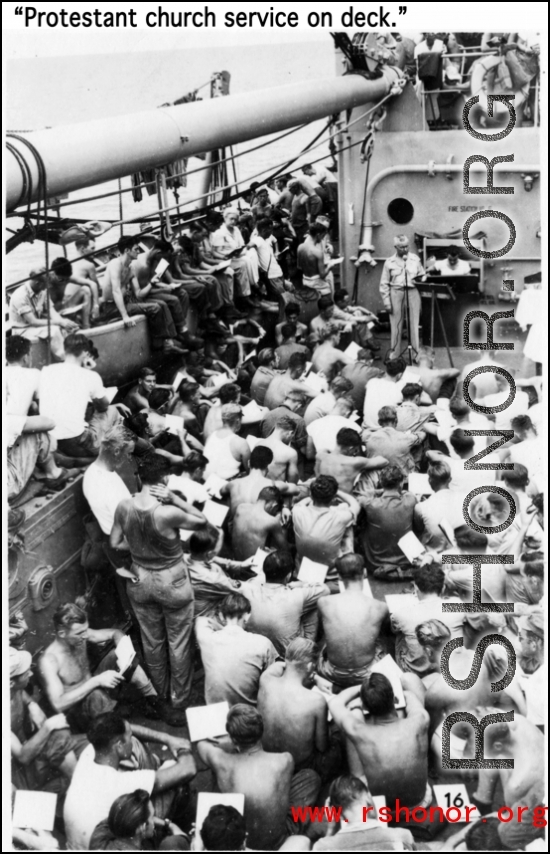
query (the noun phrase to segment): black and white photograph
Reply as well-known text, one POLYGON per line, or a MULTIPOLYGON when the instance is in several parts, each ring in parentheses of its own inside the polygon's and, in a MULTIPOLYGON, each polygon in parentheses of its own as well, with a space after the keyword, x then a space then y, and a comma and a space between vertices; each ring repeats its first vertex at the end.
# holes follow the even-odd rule
POLYGON ((547 295, 541 268, 547 269, 547 4, 149 3, 39 3, 27 6, 3 3, 4 122, 4 498, 2 795, 3 851, 547 851, 546 488, 547 295))

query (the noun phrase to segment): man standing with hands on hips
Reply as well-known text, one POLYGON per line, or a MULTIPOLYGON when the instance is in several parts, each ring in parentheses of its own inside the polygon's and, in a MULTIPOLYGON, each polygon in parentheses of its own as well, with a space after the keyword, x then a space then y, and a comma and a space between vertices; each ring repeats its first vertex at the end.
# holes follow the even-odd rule
POLYGON ((380 291, 385 307, 390 314, 391 334, 391 349, 387 357, 391 359, 399 357, 401 350, 401 341, 407 305, 408 295, 409 325, 409 342, 413 349, 413 358, 416 362, 420 344, 419 339, 419 326, 421 302, 421 297, 415 285, 415 279, 420 276, 426 276, 419 257, 409 251, 409 241, 406 235, 397 235, 394 239, 395 253, 387 259, 384 265, 380 282, 380 291))

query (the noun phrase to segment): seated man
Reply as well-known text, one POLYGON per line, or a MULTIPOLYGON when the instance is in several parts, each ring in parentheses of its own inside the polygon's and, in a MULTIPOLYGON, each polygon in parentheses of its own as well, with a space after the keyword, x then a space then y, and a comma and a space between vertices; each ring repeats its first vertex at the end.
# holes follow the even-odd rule
POLYGON ((416 463, 412 452, 419 447, 426 435, 421 432, 403 431, 398 428, 398 409, 393 406, 383 406, 378 413, 379 429, 367 429, 363 433, 367 457, 382 456, 386 458, 390 465, 398 467, 404 476, 416 469, 416 463))
POLYGON ((190 578, 194 594, 194 618, 203 617, 216 617, 221 603, 228 594, 237 591, 241 586, 240 576, 247 578, 254 574, 249 570, 250 562, 243 563, 220 557, 219 553, 223 544, 223 531, 209 524, 206 528, 193 532, 189 540, 190 557, 188 564, 190 578))
POLYGON ((323 451, 316 454, 316 461, 315 472, 316 476, 322 475, 331 476, 337 481, 340 492, 353 494, 356 481, 363 475, 371 477, 370 472, 374 472, 388 465, 387 459, 382 456, 375 456, 368 458, 364 455, 360 436, 356 430, 345 427, 338 431, 336 438, 336 448, 333 452, 323 451))
POLYGON ((346 689, 337 695, 327 695, 329 709, 337 726, 344 732, 347 741, 350 772, 365 781, 368 774, 369 789, 372 795, 385 795, 388 808, 393 814, 396 800, 403 806, 412 807, 419 805, 426 807, 431 802, 432 794, 428 781, 428 738, 429 716, 424 707, 422 686, 419 679, 412 674, 401 674, 406 706, 405 717, 395 709, 393 688, 386 676, 372 672, 360 685, 346 689), (359 696, 363 707, 352 710, 350 706, 359 696))
POLYGON ((421 347, 418 354, 418 365, 417 369, 422 387, 434 404, 441 397, 452 398, 456 385, 456 381, 461 371, 455 368, 439 369, 434 369, 435 352, 431 348, 421 347))
POLYGON ((283 325, 281 330, 282 338, 282 344, 276 348, 275 353, 279 360, 279 367, 282 371, 287 369, 290 356, 296 352, 303 353, 308 360, 311 354, 307 347, 296 342, 297 330, 297 325, 289 322, 283 325))
POLYGON ((238 507, 242 504, 255 504, 263 488, 273 486, 277 487, 283 495, 294 495, 300 493, 300 488, 292 483, 286 483, 280 480, 274 480, 268 476, 269 470, 274 461, 272 449, 264 444, 257 444, 252 451, 250 457, 250 473, 244 477, 237 478, 229 482, 220 489, 220 494, 229 496, 231 516, 234 515, 238 507))
POLYGON ((140 299, 146 299, 156 302, 163 302, 168 306, 177 332, 177 337, 181 340, 185 340, 186 322, 189 306, 189 296, 182 286, 182 282, 174 280, 168 268, 157 274, 157 267, 170 259, 172 252, 172 244, 160 238, 155 238, 152 247, 146 251, 141 253, 132 261, 130 268, 136 287, 135 294, 140 299))
POLYGON ((156 373, 151 368, 145 367, 139 371, 137 384, 131 388, 124 399, 124 403, 130 410, 133 415, 145 409, 148 410, 151 408, 150 403, 150 396, 156 386, 156 373))
POLYGON ((421 384, 416 382, 409 382, 404 385, 402 389, 402 400, 397 407, 397 429, 404 432, 410 431, 416 433, 420 433, 421 429, 436 409, 436 405, 420 406, 423 395, 423 389, 421 384))
POLYGON ((271 665, 260 678, 260 690, 258 696, 258 709, 264 722, 263 749, 269 752, 289 752, 294 760, 296 770, 311 768, 318 773, 323 781, 329 780, 338 769, 341 759, 339 746, 336 742, 330 745, 326 703, 323 697, 311 690, 317 653, 315 642, 304 638, 294 638, 285 651, 285 663, 277 662, 271 665))
POLYGON ((354 430, 359 434, 361 429, 352 417, 354 407, 352 397, 342 396, 336 402, 330 413, 314 420, 307 428, 308 437, 306 453, 308 459, 315 459, 318 454, 335 452, 337 445, 337 434, 344 429, 354 430))
POLYGON ((251 381, 250 390, 250 396, 260 406, 264 405, 265 395, 268 387, 277 372, 278 364, 278 359, 273 348, 264 348, 257 354, 256 361, 258 366, 251 381))
POLYGON ((298 458, 297 451, 290 447, 295 431, 295 420, 285 414, 278 417, 273 432, 266 438, 261 438, 257 440, 255 447, 265 447, 272 451, 273 457, 268 469, 268 476, 274 481, 281 481, 296 484, 299 476, 298 469, 298 458))
MULTIPOLYGON (((205 851, 238 851, 245 850, 247 833, 244 816, 234 807, 220 804, 211 807, 203 823, 200 834, 205 851)), ((309 843, 306 850, 309 850, 309 843)))
POLYGON ((330 592, 325 584, 308 584, 298 581, 290 581, 294 567, 292 556, 289 551, 274 551, 265 558, 263 569, 266 581, 261 585, 251 584, 243 587, 243 592, 250 601, 252 606, 251 616, 247 627, 248 631, 256 632, 270 639, 280 655, 284 655, 286 649, 291 641, 300 635, 312 640, 316 638, 318 625, 317 602, 322 596, 328 596, 330 592))
POLYGON ((282 526, 280 514, 283 506, 283 498, 276 486, 263 487, 255 503, 251 504, 242 503, 237 508, 233 518, 232 541, 233 552, 237 560, 242 561, 252 557, 258 549, 271 548, 284 549, 288 548, 286 536, 282 526))
POLYGON ((78 329, 78 324, 71 320, 63 318, 51 304, 48 318, 47 301, 49 297, 47 291, 51 281, 52 274, 47 274, 43 267, 30 271, 29 281, 19 286, 11 295, 9 303, 9 318, 12 335, 20 335, 31 341, 50 338, 50 347, 52 355, 61 362, 64 358, 64 336, 78 329))
MULTIPOLYGON (((442 608, 443 600, 442 595, 445 582, 445 574, 441 568, 435 565, 415 567, 413 582, 413 588, 419 602, 393 612, 391 618, 391 627, 396 636, 396 660, 402 670, 415 673, 421 678, 429 673, 432 666, 417 638, 416 627, 427 620, 436 619, 447 625, 453 638, 462 637, 463 613, 443 612, 442 608)), ((461 601, 456 597, 445 600, 457 603, 461 601)))
POLYGON ((335 307, 335 303, 331 296, 321 296, 318 303, 319 314, 312 319, 310 323, 310 331, 320 336, 325 330, 331 326, 335 326, 342 331, 349 324, 356 324, 352 317, 342 317, 343 312, 335 307))
POLYGON ((271 410, 281 406, 290 392, 295 391, 300 393, 305 397, 310 399, 316 397, 318 392, 308 387, 307 380, 301 381, 306 368, 306 357, 301 353, 295 353, 289 358, 288 369, 282 374, 274 376, 269 385, 265 394, 264 405, 271 410))
POLYGON ((403 384, 401 379, 406 367, 404 359, 388 359, 385 366, 387 372, 381 377, 373 377, 367 384, 363 410, 363 424, 364 428, 379 429, 378 416, 381 408, 387 406, 397 406, 402 400, 401 388, 403 384))
POLYGON ((357 354, 357 360, 352 364, 343 367, 339 378, 349 380, 352 385, 349 393, 353 400, 356 412, 363 413, 367 384, 374 378, 379 378, 383 375, 383 371, 379 368, 373 366, 371 356, 367 349, 362 349, 357 354))
POLYGON ((304 418, 298 413, 302 411, 305 398, 302 392, 296 391, 290 391, 285 398, 282 404, 274 409, 267 412, 260 423, 260 433, 263 438, 269 437, 275 429, 277 421, 280 416, 284 415, 291 419, 294 423, 294 433, 291 445, 299 454, 299 460, 304 456, 307 443, 307 433, 304 418))
POLYGON ((242 471, 248 471, 250 452, 250 448, 246 440, 238 435, 242 425, 242 408, 236 404, 229 403, 224 405, 221 411, 222 427, 211 434, 204 445, 204 455, 210 461, 205 473, 207 478, 212 472, 226 480, 234 478, 242 471))
POLYGON ((90 628, 86 612, 78 604, 66 603, 57 608, 53 617, 55 640, 46 647, 40 658, 38 670, 49 703, 58 712, 66 713, 72 727, 79 732, 85 732, 92 721, 100 714, 114 710, 117 705, 117 687, 126 681, 131 683, 142 698, 143 711, 154 719, 160 718, 160 706, 155 689, 136 660, 124 674, 117 669, 116 650, 111 650, 102 660, 93 676, 89 656, 88 644, 98 645, 114 642, 116 647, 125 634, 116 628, 95 630, 90 628))
POLYGON ((321 393, 313 400, 308 405, 304 415, 304 420, 307 427, 314 421, 331 413, 340 397, 351 395, 353 387, 350 380, 338 375, 329 384, 329 390, 321 393))
POLYGON ((334 477, 320 475, 310 485, 310 498, 306 498, 295 505, 292 511, 298 560, 304 557, 330 567, 326 578, 334 585, 336 578, 335 564, 338 557, 353 551, 353 527, 360 509, 358 504, 352 496, 338 491, 338 484, 334 477))
POLYGON ((203 429, 204 439, 208 440, 211 435, 217 430, 221 429, 222 423, 221 411, 223 406, 230 403, 239 405, 241 394, 240 386, 235 383, 224 383, 218 390, 216 397, 220 400, 211 406, 206 416, 203 429))
POLYGON ((195 634, 201 653, 201 658, 205 672, 205 698, 207 704, 227 701, 230 706, 238 703, 256 706, 261 674, 276 660, 277 653, 271 641, 262 635, 245 631, 250 617, 251 607, 249 600, 239 592, 231 592, 221 601, 219 612, 222 623, 216 622, 206 617, 199 617, 195 623, 195 634))
POLYGON ((81 275, 74 269, 72 264, 64 257, 57 257, 51 263, 50 281, 51 287, 51 297, 54 309, 60 312, 62 316, 66 310, 79 307, 80 311, 76 313, 81 316, 81 328, 86 329, 90 328, 92 318, 97 318, 99 314, 99 290, 97 282, 86 276, 81 275))
POLYGON ((9 647, 10 684, 10 726, 12 783, 21 789, 63 793, 68 786, 76 765, 77 757, 87 744, 85 737, 72 735, 64 713, 48 718, 37 703, 31 699, 26 690, 31 677, 32 658, 30 652, 9 647))
POLYGON ((131 793, 138 789, 144 789, 153 799, 156 817, 165 819, 174 799, 175 789, 193 778, 197 772, 189 741, 126 722, 117 712, 104 713, 93 722, 87 732, 90 744, 80 756, 65 800, 63 816, 67 838, 67 847, 71 850, 89 850, 91 837, 98 823, 108 818, 112 803, 122 795, 131 793), (156 756, 150 754, 138 738, 143 741, 156 742, 167 746, 176 762, 169 767, 157 767, 161 764, 156 756), (132 759, 137 770, 127 770, 128 762, 132 759))
POLYGON ((382 490, 381 494, 376 494, 364 504, 366 523, 361 531, 362 541, 368 569, 374 573, 374 577, 389 580, 405 580, 412 577, 409 561, 397 543, 403 536, 414 528, 418 530, 414 514, 417 499, 410 492, 403 490, 403 475, 399 467, 389 465, 379 473, 379 485, 382 490))
POLYGON ((157 850, 157 835, 163 834, 162 842, 158 843, 158 850, 189 851, 189 842, 178 826, 155 815, 155 807, 148 792, 143 789, 137 789, 133 792, 121 795, 112 802, 108 817, 96 826, 90 840, 90 850, 150 850, 148 846, 154 846, 153 850, 157 850))
POLYGON ((235 276, 235 281, 239 289, 242 303, 245 307, 251 294, 251 286, 257 282, 257 264, 255 265, 250 253, 246 251, 245 242, 240 230, 237 226, 238 213, 234 209, 228 208, 223 211, 223 224, 211 234, 211 245, 214 256, 222 260, 230 260, 235 276))
POLYGON ((378 640, 382 631, 389 626, 389 612, 386 604, 363 593, 363 582, 365 578, 364 560, 360 555, 347 554, 337 560, 336 567, 343 588, 340 593, 322 599, 317 603, 325 642, 318 664, 318 674, 339 687, 345 688, 356 685, 368 675, 377 655, 378 640))
POLYGON ((282 345, 283 339, 282 328, 287 323, 295 324, 297 329, 296 340, 301 344, 307 335, 307 326, 299 321, 300 311, 300 306, 295 302, 290 302, 285 306, 284 311, 285 319, 276 325, 275 330, 275 337, 278 346, 282 345))
POLYGON ((76 470, 60 468, 55 462, 54 454, 57 444, 51 433, 56 425, 53 420, 40 415, 31 416, 13 415, 7 412, 8 478, 8 501, 13 501, 21 495, 33 475, 49 490, 61 491, 67 483, 68 478, 75 474, 76 470))
POLYGON ((148 300, 139 296, 140 289, 131 266, 139 255, 139 236, 126 235, 119 238, 117 245, 120 255, 114 258, 107 264, 102 282, 103 292, 103 302, 101 306, 101 318, 106 323, 112 320, 123 320, 125 327, 129 328, 137 325, 133 317, 137 315, 146 315, 154 349, 162 349, 165 354, 183 354, 183 350, 174 340, 178 334, 168 305, 161 301, 148 300))
POLYGON ((52 419, 56 423, 52 434, 58 440, 58 448, 61 453, 76 457, 98 457, 102 437, 115 424, 121 420, 117 407, 110 405, 100 376, 94 369, 94 355, 98 355, 92 341, 82 334, 75 334, 67 337, 65 344, 66 358, 64 363, 45 366, 42 370, 39 390, 41 414, 52 419), (90 420, 86 422, 86 411, 89 404, 93 404, 94 412, 90 420))
POLYGON ((416 847, 410 830, 385 825, 375 818, 376 809, 368 788, 362 780, 355 776, 347 775, 336 778, 331 784, 328 802, 328 808, 341 809, 341 822, 335 834, 329 824, 330 831, 313 845, 312 851, 371 851, 398 850, 415 851, 416 847))
POLYGON ((433 462, 428 467, 428 481, 433 493, 426 499, 417 504, 414 511, 415 517, 418 521, 418 525, 422 530, 421 541, 428 548, 440 552, 446 551, 449 546, 449 541, 439 525, 442 520, 446 520, 454 531, 464 523, 462 508, 462 496, 450 491, 451 471, 447 463, 442 460, 438 462, 433 462))
POLYGON ((261 745, 264 728, 262 718, 257 710, 239 703, 230 709, 226 725, 230 743, 225 745, 201 741, 198 745, 199 756, 214 773, 219 792, 239 792, 245 795, 245 812, 248 836, 246 841, 249 848, 260 850, 276 851, 288 835, 299 832, 299 825, 291 818, 289 806, 309 806, 314 804, 320 788, 320 779, 314 771, 305 769, 296 773, 294 761, 290 753, 265 753, 261 745))
POLYGON ((319 339, 320 343, 312 355, 312 370, 318 373, 323 373, 329 381, 339 372, 341 368, 354 362, 354 359, 338 348, 341 332, 339 328, 331 323, 319 334, 319 339))

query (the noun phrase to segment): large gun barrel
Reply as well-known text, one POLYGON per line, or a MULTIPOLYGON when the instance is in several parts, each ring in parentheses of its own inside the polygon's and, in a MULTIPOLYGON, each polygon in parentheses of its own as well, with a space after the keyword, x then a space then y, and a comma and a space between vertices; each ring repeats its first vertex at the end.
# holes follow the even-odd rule
MULTIPOLYGON (((39 154, 45 169, 48 196, 52 197, 128 175, 148 168, 159 167, 183 158, 283 130, 326 117, 384 97, 402 76, 400 69, 391 66, 382 68, 381 76, 373 80, 354 74, 252 92, 42 130, 24 135, 39 154)), ((8 148, 5 164, 6 176, 6 205, 8 212, 38 198, 40 193, 39 166, 30 148, 16 138, 9 138, 10 146, 16 147, 26 165, 8 148)))

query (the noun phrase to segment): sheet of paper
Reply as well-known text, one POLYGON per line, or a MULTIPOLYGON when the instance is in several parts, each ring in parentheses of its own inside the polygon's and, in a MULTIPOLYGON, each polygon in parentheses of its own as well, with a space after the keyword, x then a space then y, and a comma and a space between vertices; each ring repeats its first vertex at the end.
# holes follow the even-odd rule
POLYGON ((334 266, 342 264, 345 259, 342 257, 339 257, 335 258, 331 258, 328 263, 329 266, 334 266))
POLYGON ((204 503, 203 513, 209 522, 216 527, 221 528, 230 509, 224 505, 219 504, 209 500, 204 503))
POLYGON ((180 372, 178 372, 172 384, 172 388, 176 393, 181 383, 185 378, 183 374, 180 372))
POLYGON ((409 485, 408 488, 411 493, 415 495, 429 495, 434 493, 429 483, 429 478, 427 474, 425 474, 414 472, 408 474, 408 481, 409 485))
POLYGON ((252 349, 250 353, 244 358, 243 363, 244 364, 257 355, 257 353, 256 349, 252 349))
POLYGON ((212 807, 219 805, 229 806, 233 807, 242 815, 244 815, 244 806, 245 798, 244 794, 236 793, 227 793, 201 792, 198 793, 197 803, 196 824, 196 832, 194 842, 194 846, 195 850, 205 850, 200 831, 212 807))
POLYGON ((267 412, 269 411, 267 407, 260 406, 254 401, 249 402, 242 410, 243 416, 242 423, 246 425, 247 424, 257 423, 261 421, 267 412))
POLYGON ((312 368, 312 362, 306 362, 306 367, 303 376, 304 377, 308 376, 312 368))
POLYGON ((169 266, 169 261, 165 259, 161 258, 156 266, 154 275, 159 278, 165 273, 169 266))
POLYGON ((227 702, 222 702, 204 706, 194 707, 187 708, 186 713, 190 741, 194 742, 206 739, 213 739, 226 734, 226 721, 229 710, 229 706, 227 702))
POLYGON ((418 601, 417 597, 411 593, 405 593, 403 594, 386 594, 385 597, 386 603, 391 614, 397 611, 405 609, 417 603, 418 601))
POLYGON ((328 566, 312 561, 308 557, 303 557, 298 575, 298 580, 307 583, 323 583, 328 571, 328 566))
POLYGON ((220 498, 220 489, 227 484, 227 481, 220 477, 216 474, 212 473, 207 479, 204 484, 204 487, 210 496, 220 498))
POLYGON ((312 371, 308 374, 306 379, 305 384, 314 391, 320 393, 327 390, 328 386, 325 378, 316 373, 312 371))
POLYGON ((362 349, 356 342, 352 341, 348 346, 344 352, 348 356, 353 359, 357 359, 360 351, 362 349))
POLYGON ((183 419, 179 416, 171 415, 166 415, 165 418, 166 426, 170 434, 174 435, 178 435, 184 427, 184 423, 183 419))
MULTIPOLYGON (((450 808, 454 808, 452 813, 453 823, 461 823, 466 822, 467 816, 466 807, 473 808, 465 784, 446 784, 444 785, 434 785, 433 790, 436 798, 437 804, 444 812, 450 808), (458 812, 455 810, 460 810, 460 818, 457 820, 458 812)), ((451 755, 453 755, 452 750, 451 746, 451 755)))
POLYGON ((411 564, 414 559, 421 556, 426 550, 420 541, 412 531, 410 531, 402 537, 398 542, 398 546, 408 559, 411 564))
POLYGON ((371 672, 379 673, 387 677, 391 684, 394 692, 395 702, 395 709, 401 709, 406 707, 405 698, 400 679, 401 670, 395 661, 390 655, 386 655, 372 666, 371 672))
MULTIPOLYGON (((368 579, 365 578, 363 581, 363 594, 369 598, 373 598, 372 591, 368 579)), ((339 592, 344 594, 345 589, 342 581, 338 581, 339 592)))
POLYGON ((183 542, 188 542, 194 532, 195 531, 180 528, 179 531, 180 540, 183 542))
POLYGON ((12 822, 14 827, 23 829, 29 828, 51 832, 54 828, 55 814, 57 799, 57 795, 53 793, 23 790, 16 790, 12 822))
POLYGON ((104 392, 105 390, 105 395, 111 404, 118 392, 118 387, 114 386, 115 387, 105 387, 104 392))
POLYGON ((124 673, 130 666, 136 656, 136 652, 131 639, 128 635, 124 635, 117 645, 115 652, 116 652, 117 664, 120 673, 124 673))

